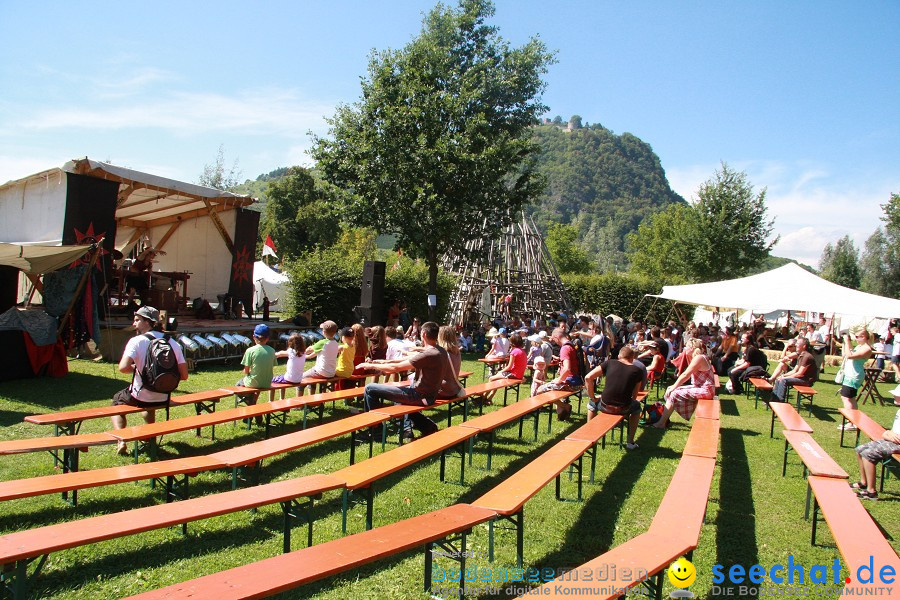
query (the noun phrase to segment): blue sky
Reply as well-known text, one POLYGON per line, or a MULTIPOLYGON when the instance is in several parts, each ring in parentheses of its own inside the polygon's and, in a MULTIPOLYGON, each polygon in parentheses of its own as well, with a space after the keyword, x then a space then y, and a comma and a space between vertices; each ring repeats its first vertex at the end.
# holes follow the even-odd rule
MULTIPOLYGON (((639 136, 655 149, 674 189, 689 199, 723 160, 746 172, 756 188, 768 188, 768 205, 781 239, 775 253, 816 265, 824 244, 849 233, 860 248, 879 222, 880 206, 900 189, 900 45, 900 3, 892 0, 857 3, 831 1, 641 2, 498 0, 494 23, 514 46, 537 34, 558 55, 558 63, 550 68, 544 100, 550 116, 579 114, 586 121, 639 136)), ((96 2, 87 10, 72 5, 0 0, 0 182, 18 178, 84 156, 192 182, 223 144, 229 164, 236 159, 245 179, 289 164, 308 164, 309 130, 322 135, 337 103, 356 101, 371 49, 400 48, 419 31, 422 16, 434 3, 414 0, 370 2, 352 0, 194 3, 161 1, 152 3, 96 2)))

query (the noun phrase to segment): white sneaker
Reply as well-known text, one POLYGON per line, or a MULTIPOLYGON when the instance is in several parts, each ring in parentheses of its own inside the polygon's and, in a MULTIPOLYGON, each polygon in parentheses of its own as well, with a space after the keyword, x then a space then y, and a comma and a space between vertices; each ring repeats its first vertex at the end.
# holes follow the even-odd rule
POLYGON ((858 429, 856 425, 852 423, 848 422, 848 423, 841 425, 840 424, 837 428, 838 430, 849 431, 853 431, 858 429))
POLYGON ((625 447, 626 447, 626 450, 630 450, 628 451, 639 449, 639 447, 637 443, 627 443, 625 447))
POLYGON ((734 391, 733 386, 731 380, 729 380, 726 384, 725 386, 726 390, 729 394, 734 394, 734 391))

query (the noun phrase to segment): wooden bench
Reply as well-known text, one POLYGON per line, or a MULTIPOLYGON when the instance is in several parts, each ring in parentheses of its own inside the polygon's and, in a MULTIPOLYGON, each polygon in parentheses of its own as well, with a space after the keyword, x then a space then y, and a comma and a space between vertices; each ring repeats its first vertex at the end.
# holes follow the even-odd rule
POLYGON ((610 600, 621 597, 624 591, 642 584, 647 585, 656 598, 661 598, 663 574, 671 562, 691 551, 690 545, 674 537, 655 534, 651 531, 631 539, 538 588, 533 589, 522 598, 558 598, 589 597, 593 599, 610 600), (639 574, 645 574, 646 580, 639 579, 639 574), (604 579, 597 577, 603 571, 604 579), (615 570, 609 567, 615 565, 615 570))
MULTIPOLYGON (((792 447, 803 463, 803 476, 809 475, 819 477, 828 477, 847 481, 849 476, 827 453, 812 437, 809 433, 798 431, 785 430, 783 433, 785 437, 782 477, 786 476, 788 453, 792 447)), ((805 518, 809 518, 810 500, 811 489, 807 489, 805 512, 805 518)))
MULTIPOLYGON (((77 502, 76 491, 81 489, 149 479, 163 481, 166 498, 187 498, 187 475, 194 475, 203 471, 219 469, 231 469, 233 488, 237 483, 239 468, 252 464, 256 470, 256 482, 258 483, 262 460, 272 456, 355 432, 381 423, 391 417, 374 413, 362 413, 315 427, 273 438, 254 442, 212 454, 145 463, 140 463, 90 471, 75 472, 0 482, 0 501, 62 492, 65 500, 67 492, 73 492, 73 502, 77 502)), ((45 439, 72 441, 84 435, 45 439)), ((351 464, 354 459, 355 439, 351 438, 351 464)), ((105 434, 86 434, 99 437, 105 434)), ((298 400, 290 399, 285 402, 298 400)))
POLYGON ((374 485, 379 479, 417 463, 426 458, 441 453, 440 480, 445 481, 447 451, 455 447, 460 448, 460 484, 464 485, 465 465, 465 442, 476 434, 476 430, 459 427, 449 427, 364 461, 336 471, 333 475, 345 481, 346 485, 342 501, 342 531, 346 534, 347 516, 353 494, 363 495, 366 506, 366 529, 372 529, 374 485))
POLYGON ((181 524, 185 534, 187 523, 199 520, 281 502, 285 514, 283 548, 284 552, 290 552, 292 521, 297 520, 302 512, 308 525, 307 546, 312 544, 312 519, 308 509, 312 506, 313 499, 320 497, 323 492, 336 489, 343 485, 342 481, 329 475, 315 474, 299 478, 172 503, 151 506, 74 521, 70 521, 0 536, 0 565, 9 565, 9 585, 15 598, 25 598, 31 580, 38 576, 46 558, 50 553, 181 524), (27 573, 29 563, 41 559, 31 574, 27 573), (298 502, 299 498, 308 498, 308 503, 298 502))
MULTIPOLYGON (((768 380, 760 378, 752 377, 748 381, 750 385, 747 388, 747 397, 749 400, 750 386, 754 387, 754 408, 758 408, 758 403, 760 399, 760 392, 769 392, 770 395, 774 388, 774 387, 768 380)), ((764 402, 767 407, 768 403, 764 402)))
POLYGON ((549 407, 548 422, 548 434, 551 427, 554 402, 567 397, 574 392, 561 390, 549 392, 525 399, 465 422, 459 426, 476 429, 476 435, 471 438, 469 445, 469 463, 471 467, 473 460, 473 449, 479 435, 488 435, 487 469, 491 470, 493 444, 495 440, 497 430, 503 426, 518 419, 519 423, 519 440, 522 436, 524 420, 528 417, 533 417, 534 423, 534 440, 538 440, 538 422, 541 410, 549 407))
POLYGON ((497 372, 498 366, 508 363, 510 357, 506 356, 499 357, 495 356, 489 358, 485 357, 477 359, 479 362, 483 364, 483 372, 482 376, 485 381, 488 377, 487 374, 489 369, 490 375, 494 375, 497 372))
MULTIPOLYGON (((619 447, 623 449, 625 442, 625 427, 627 422, 623 415, 612 415, 604 413, 597 413, 592 419, 567 436, 565 440, 586 441, 591 441, 593 445, 585 452, 591 456, 590 484, 594 482, 596 459, 596 446, 598 439, 603 450, 606 445, 606 434, 612 431, 619 430, 619 447)), ((613 443, 615 440, 615 435, 613 435, 613 443)))
POLYGON ((774 424, 776 415, 785 430, 800 431, 808 433, 813 433, 812 429, 799 414, 792 405, 786 402, 770 402, 769 405, 772 411, 770 427, 770 438, 774 438, 774 424))
POLYGON ((803 400, 807 398, 809 402, 808 409, 808 415, 812 417, 812 409, 814 402, 814 398, 817 393, 817 391, 812 387, 800 384, 792 384, 791 388, 796 391, 797 397, 797 407, 798 413, 801 409, 803 400))
MULTIPOLYGON (((854 445, 859 445, 860 441, 860 432, 864 432, 870 440, 882 440, 885 428, 862 411, 844 408, 838 409, 842 416, 842 428, 840 442, 840 446, 844 448, 844 436, 845 432, 843 427, 848 421, 856 425, 856 440, 854 445)), ((881 462, 881 470, 879 492, 883 492, 886 471, 890 469, 896 469, 900 463, 900 453, 896 453, 881 462)))
POLYGON ((269 596, 406 551, 424 546, 425 558, 424 589, 430 591, 432 579, 433 545, 447 550, 446 542, 453 541, 459 544, 453 551, 443 554, 458 554, 461 570, 466 571, 467 537, 473 527, 492 518, 495 514, 489 510, 465 504, 458 504, 402 521, 253 563, 138 595, 132 598, 143 600, 190 597, 196 600, 226 600, 269 596))
POLYGON ((697 547, 702 527, 704 523, 716 462, 715 458, 687 455, 683 455, 651 524, 649 531, 667 538, 675 539, 693 549, 697 547))
MULTIPOLYGON (((106 405, 98 407, 26 416, 23 420, 32 424, 45 425, 54 425, 54 435, 73 435, 79 433, 83 421, 141 412, 145 409, 124 405, 106 405)), ((195 405, 198 414, 203 411, 210 412, 214 411, 216 403, 221 399, 233 394, 227 387, 214 390, 209 390, 172 396, 166 411, 167 420, 169 416, 169 407, 178 406, 195 405)))
POLYGON ((694 421, 689 434, 683 453, 684 456, 696 456, 716 459, 720 429, 720 421, 715 419, 708 419, 702 418, 694 421))
POLYGON ((0 482, 0 501, 10 500, 54 493, 63 493, 63 498, 67 499, 66 492, 72 492, 72 503, 77 504, 77 491, 86 488, 150 479, 163 481, 167 500, 186 497, 188 476, 203 471, 226 467, 220 461, 208 456, 197 456, 93 470, 73 472, 0 482))
MULTIPOLYGON (((596 443, 624 419, 621 415, 600 414, 555 445, 471 504, 493 510, 498 514, 489 524, 489 560, 494 561, 494 525, 497 518, 510 522, 516 530, 517 566, 521 567, 523 563, 524 517, 524 504, 541 490, 551 480, 556 479, 556 500, 563 500, 561 493, 561 472, 572 465, 578 473, 577 502, 582 500, 583 473, 582 462, 585 453, 595 447, 596 443)), ((592 455, 592 471, 595 462, 592 455)))
MULTIPOLYGON (((806 480, 815 498, 812 522, 811 544, 815 546, 818 514, 821 510, 852 579, 852 588, 878 588, 859 591, 856 595, 877 595, 884 593, 884 584, 879 581, 878 572, 885 566, 893 567, 895 575, 900 572, 900 559, 878 525, 872 518, 857 496, 844 480, 826 477, 811 476, 806 480), (857 577, 859 567, 868 567, 874 565, 873 581, 867 584, 860 582, 857 577)), ((894 586, 895 591, 897 585, 895 579, 894 586)))
POLYGON ((720 419, 721 409, 720 401, 716 396, 712 399, 698 400, 695 412, 695 417, 703 419, 720 419))

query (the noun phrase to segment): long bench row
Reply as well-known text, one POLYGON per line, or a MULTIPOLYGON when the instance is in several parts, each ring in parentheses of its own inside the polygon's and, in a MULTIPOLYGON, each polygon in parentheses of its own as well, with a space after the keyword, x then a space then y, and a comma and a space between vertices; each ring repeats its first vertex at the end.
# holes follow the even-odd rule
MULTIPOLYGON (((384 433, 386 422, 403 414, 405 407, 398 406, 350 416, 330 423, 204 456, 188 457, 88 471, 78 471, 77 460, 64 473, 40 477, 0 482, 0 501, 61 492, 65 500, 72 491, 71 503, 77 503, 77 490, 87 488, 148 479, 163 481, 167 499, 186 496, 189 477, 203 471, 219 469, 235 469, 259 462, 265 458, 351 433, 351 463, 355 461, 356 431, 381 425, 384 433)), ((155 445, 155 439, 159 436, 212 425, 302 408, 304 412, 303 422, 305 428, 307 411, 313 407, 362 394, 362 389, 355 389, 304 396, 184 418, 111 431, 104 434, 83 434, 45 439, 69 441, 88 435, 110 435, 123 441, 134 442, 149 440, 155 445)), ((435 406, 461 402, 467 406, 470 398, 518 386, 519 381, 508 379, 469 386, 464 395, 451 401, 438 401, 435 406)), ((70 450, 77 456, 77 447, 70 450)), ((7 443, 13 445, 22 440, 7 443)))
MULTIPOLYGON (((525 417, 567 396, 569 392, 560 391, 547 393, 498 410, 484 417, 499 415, 491 419, 477 419, 442 431, 330 475, 316 475, 188 500, 86 519, 0 536, 0 564, 15 565, 1 575, 18 598, 26 596, 28 580, 26 573, 30 562, 45 559, 48 553, 98 541, 137 533, 270 504, 281 503, 286 516, 284 541, 285 551, 290 549, 291 516, 305 519, 309 524, 308 544, 312 538, 312 523, 305 509, 324 492, 341 488, 345 490, 344 517, 346 522, 347 497, 352 490, 371 489, 374 482, 390 474, 467 440, 471 442, 475 436, 525 417)), ((367 413, 358 417, 371 415, 388 418, 422 409, 416 407, 397 406, 380 409, 388 414, 367 413)), ((244 449, 235 449, 204 458, 220 463, 228 462, 222 454, 244 449)), ((248 461, 251 457, 249 450, 239 459, 233 455, 232 460, 248 461)), ((460 452, 461 472, 464 467, 464 453, 460 452)), ((592 429, 599 435, 603 433, 596 426, 592 429)), ((145 466, 158 466, 164 463, 150 463, 145 466)), ((319 427, 297 433, 310 433, 319 427)), ((370 513, 372 495, 368 494, 370 513)), ((371 529, 371 515, 366 526, 371 529)), ((32 577, 40 571, 40 563, 32 577)), ((277 438, 260 443, 275 442, 277 438)))
MULTIPOLYGON (((475 525, 493 522, 510 514, 521 514, 523 505, 547 483, 581 458, 589 447, 598 443, 614 427, 622 423, 622 418, 605 415, 580 428, 574 433, 579 439, 564 439, 522 469, 470 504, 458 504, 409 519, 232 569, 135 596, 142 599, 187 597, 216 599, 261 597, 285 591, 417 547, 425 546, 425 567, 424 588, 430 590, 435 546, 453 551, 444 553, 448 558, 459 561, 461 569, 465 570, 467 539, 475 525), (531 476, 540 470, 540 476, 531 476)), ((517 549, 520 565, 522 558, 522 522, 520 518, 517 523, 517 549)), ((410 445, 426 442, 431 436, 410 445)))

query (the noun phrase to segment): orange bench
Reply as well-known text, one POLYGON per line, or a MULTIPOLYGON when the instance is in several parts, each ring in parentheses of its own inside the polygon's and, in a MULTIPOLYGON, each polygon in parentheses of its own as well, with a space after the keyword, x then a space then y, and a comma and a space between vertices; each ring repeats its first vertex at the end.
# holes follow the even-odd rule
POLYGON ((452 538, 460 544, 456 548, 461 570, 465 571, 468 534, 474 526, 489 520, 495 514, 489 510, 465 504, 459 504, 395 523, 296 551, 138 595, 132 598, 143 600, 190 597, 196 600, 228 600, 234 598, 259 598, 290 590, 302 585, 412 549, 425 547, 425 591, 431 590, 433 554, 432 549, 435 543, 452 538))
MULTIPOLYGON (((803 463, 803 476, 806 477, 808 472, 810 476, 825 477, 846 480, 850 477, 827 453, 812 437, 809 433, 797 431, 785 430, 783 433, 785 437, 782 477, 786 475, 788 455, 791 447, 797 453, 803 463)), ((805 512, 805 518, 809 517, 810 500, 811 490, 807 489, 805 512)))
POLYGON ((697 418, 710 419, 720 419, 721 409, 720 401, 716 396, 712 399, 698 400, 697 406, 695 411, 695 415, 697 418))
POLYGON ((797 407, 798 413, 801 409, 803 400, 807 398, 809 402, 808 411, 808 415, 812 417, 812 409, 814 402, 814 397, 818 392, 812 387, 800 384, 792 384, 788 390, 788 395, 791 388, 797 392, 797 407))
POLYGON ((550 407, 548 422, 548 434, 552 423, 553 402, 567 397, 574 392, 559 390, 537 395, 512 404, 465 422, 459 426, 476 430, 476 435, 471 438, 469 446, 469 464, 472 465, 474 444, 477 440, 478 435, 487 434, 488 438, 487 470, 491 470, 493 444, 496 436, 496 431, 501 427, 517 419, 519 420, 519 440, 522 436, 524 419, 530 416, 534 418, 534 440, 538 439, 538 422, 541 410, 546 407, 550 407))
POLYGON ((708 419, 702 418, 694 421, 689 434, 683 453, 684 456, 696 456, 716 459, 720 429, 720 421, 715 419, 708 419))
POLYGON ((344 482, 329 475, 315 474, 299 478, 172 503, 156 505, 74 521, 69 521, 0 536, 0 565, 10 565, 10 586, 16 599, 27 596, 29 580, 38 576, 46 558, 51 553, 180 524, 186 533, 186 523, 281 502, 285 514, 283 552, 290 552, 292 519, 298 519, 299 508, 303 510, 308 525, 307 546, 312 544, 312 518, 308 511, 314 499, 320 497, 323 492, 339 488, 344 482), (38 558, 42 559, 31 574, 27 574, 28 564, 38 558), (307 504, 300 504, 297 498, 308 498, 307 504))
MULTIPOLYGON (((773 391, 774 387, 768 380, 760 378, 752 377, 747 380, 754 389, 754 393, 755 399, 754 404, 754 408, 758 408, 758 404, 760 397, 760 392, 767 392, 771 393, 773 391)), ((747 387, 747 397, 749 400, 749 387, 747 387)))
POLYGON ((523 563, 524 517, 523 505, 541 490, 550 480, 556 479, 556 498, 561 501, 561 472, 572 465, 578 473, 577 500, 582 498, 583 473, 582 462, 584 454, 593 448, 591 482, 593 482, 593 470, 596 443, 623 420, 623 416, 600 413, 592 420, 555 445, 471 504, 493 510, 498 514, 489 524, 489 560, 494 561, 494 523, 497 518, 511 522, 517 533, 517 566, 521 567, 523 563))
POLYGON ((526 597, 557 598, 589 597, 593 599, 610 600, 623 596, 626 590, 641 584, 648 584, 651 577, 655 577, 654 592, 659 591, 655 598, 661 598, 662 575, 671 562, 691 551, 691 546, 685 542, 676 538, 657 534, 651 531, 640 535, 616 547, 538 588, 532 589, 526 597), (598 579, 602 569, 605 579, 598 579), (609 565, 616 565, 612 570, 609 565))
MULTIPOLYGON (((236 485, 238 468, 259 462, 266 458, 363 429, 387 420, 388 416, 372 413, 363 413, 312 428, 248 444, 208 455, 172 459, 154 462, 133 464, 90 471, 74 472, 0 482, 0 501, 9 500, 60 492, 75 492, 80 489, 148 479, 161 481, 164 477, 166 498, 187 497, 186 476, 209 470, 231 468, 233 475, 233 484, 236 485)), ((45 439, 71 441, 83 435, 45 439)), ((353 459, 355 444, 351 444, 351 459, 353 459)), ((100 437, 106 434, 86 434, 100 437)), ((261 465, 255 464, 258 473, 261 465)))
MULTIPOLYGON (((879 580, 877 573, 885 566, 893 567, 895 574, 900 572, 900 559, 878 525, 872 518, 857 496, 844 480, 826 477, 810 476, 807 481, 815 497, 812 523, 811 544, 815 546, 818 512, 822 512, 846 566, 853 579, 852 586, 855 591, 860 587, 865 589, 855 593, 861 596, 870 594, 875 595, 884 593, 884 585, 879 580), (857 579, 858 569, 863 566, 869 567, 875 565, 872 581, 866 585, 857 579)), ((896 591, 896 580, 893 587, 896 591)))
MULTIPOLYGON (((24 421, 34 424, 43 425, 54 425, 54 435, 73 435, 78 433, 83 422, 89 420, 142 412, 141 408, 124 405, 113 406, 107 405, 98 407, 50 413, 25 416, 24 421)), ((221 388, 214 390, 210 390, 171 396, 169 404, 171 406, 195 405, 198 414, 203 411, 213 412, 217 401, 232 394, 229 388, 221 388)), ((169 406, 165 411, 169 419, 169 406)))
MULTIPOLYGON (((885 428, 875 421, 865 413, 859 410, 842 408, 838 409, 842 416, 842 424, 845 425, 848 421, 857 426, 855 445, 859 445, 860 439, 860 432, 865 433, 870 440, 882 440, 885 428)), ((900 453, 896 453, 889 458, 881 462, 881 472, 879 492, 883 491, 885 475, 887 470, 896 468, 900 461, 900 453)), ((840 444, 844 448, 844 431, 842 426, 840 444)))
POLYGON ((359 463, 338 470, 332 475, 346 481, 342 502, 342 532, 346 533, 348 511, 353 494, 362 494, 366 503, 366 529, 372 529, 374 485, 377 480, 414 464, 437 453, 441 453, 440 480, 445 481, 446 463, 446 452, 450 449, 456 447, 460 448, 460 484, 464 484, 465 466, 465 454, 464 443, 476 434, 476 430, 459 427, 449 427, 359 463))
POLYGON ((801 431, 808 433, 813 433, 812 429, 799 414, 792 405, 786 402, 770 402, 769 405, 772 411, 770 430, 770 438, 774 438, 774 424, 776 415, 785 430, 801 431))
POLYGON ((690 455, 683 455, 651 524, 649 531, 685 544, 692 548, 697 547, 705 516, 716 463, 717 459, 690 455))

